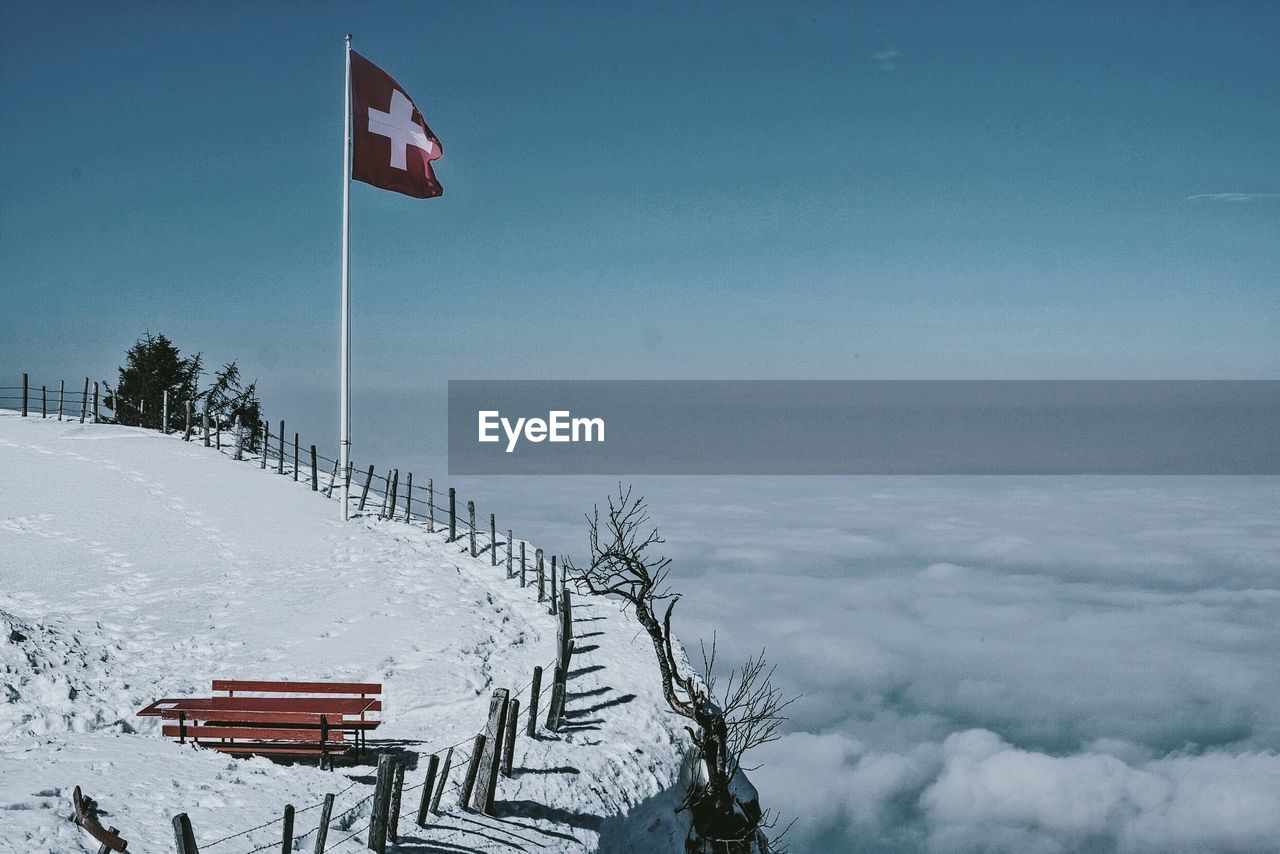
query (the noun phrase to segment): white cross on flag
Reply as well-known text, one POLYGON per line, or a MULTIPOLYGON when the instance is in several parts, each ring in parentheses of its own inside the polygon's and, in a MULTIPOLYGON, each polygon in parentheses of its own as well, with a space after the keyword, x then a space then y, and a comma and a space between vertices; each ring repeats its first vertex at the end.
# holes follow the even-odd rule
POLYGON ((434 173, 431 163, 443 154, 439 139, 433 134, 417 108, 402 87, 388 74, 355 51, 350 51, 350 63, 353 113, 352 118, 352 179, 418 198, 430 198, 442 195, 443 190, 434 173))

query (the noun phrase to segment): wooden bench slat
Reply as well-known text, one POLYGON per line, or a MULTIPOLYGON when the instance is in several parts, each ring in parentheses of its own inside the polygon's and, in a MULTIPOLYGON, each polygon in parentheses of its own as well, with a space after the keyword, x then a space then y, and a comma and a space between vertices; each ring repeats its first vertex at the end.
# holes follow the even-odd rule
POLYGON ((312 756, 323 754, 340 757, 350 751, 350 747, 343 745, 327 745, 323 747, 317 743, 298 743, 290 744, 258 743, 234 744, 222 742, 200 742, 201 747, 231 754, 287 755, 312 756))
POLYGON ((245 691, 263 693, 309 693, 332 694, 380 694, 382 690, 381 683, 285 681, 238 680, 216 679, 212 681, 212 691, 245 691))
POLYGON ((215 697, 211 698, 188 698, 158 701, 140 711, 140 715, 157 715, 171 710, 195 713, 211 708, 272 712, 311 712, 329 714, 359 715, 363 712, 381 711, 381 703, 377 700, 346 697, 215 697))
MULTIPOLYGON (((321 729, 260 728, 233 726, 215 726, 199 725, 182 727, 177 725, 164 725, 161 734, 171 737, 178 737, 183 734, 184 728, 186 737, 198 740, 207 738, 244 739, 258 739, 280 741, 291 741, 320 742, 321 729)), ((343 741, 345 736, 341 730, 329 732, 325 743, 343 741)))
MULTIPOLYGON (((166 720, 184 717, 189 721, 210 721, 214 720, 235 723, 258 723, 299 724, 319 726, 323 714, 316 712, 289 712, 210 708, 195 710, 173 709, 162 710, 160 716, 166 720)), ((327 716, 340 721, 341 715, 331 715, 327 716)))

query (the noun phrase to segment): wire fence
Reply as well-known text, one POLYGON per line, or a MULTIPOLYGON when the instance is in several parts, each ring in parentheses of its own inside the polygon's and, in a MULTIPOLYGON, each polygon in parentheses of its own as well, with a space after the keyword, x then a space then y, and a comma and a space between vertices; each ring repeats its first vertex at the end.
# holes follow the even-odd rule
MULTIPOLYGON (((437 487, 432 478, 414 484, 411 472, 401 481, 399 470, 349 462, 345 472, 339 472, 340 462, 321 453, 314 444, 304 445, 296 432, 290 440, 282 420, 274 433, 266 420, 257 436, 226 419, 194 419, 194 408, 183 406, 183 411, 170 411, 157 420, 158 431, 182 441, 202 443, 224 456, 250 463, 299 482, 329 500, 340 500, 345 480, 351 516, 370 516, 426 527, 429 532, 447 533, 446 543, 466 539, 470 555, 479 558, 488 552, 491 566, 505 565, 506 579, 519 578, 522 588, 532 570, 540 603, 546 590, 545 557, 542 549, 528 549, 528 542, 501 535, 491 514, 487 528, 477 519, 474 502, 468 500, 465 514, 459 511, 456 489, 437 487), (172 427, 175 415, 183 425, 179 430, 172 427)), ((24 416, 91 424, 136 423, 147 410, 147 402, 123 399, 104 381, 83 380, 78 391, 60 379, 55 390, 47 383, 36 388, 24 373, 22 386, 0 386, 0 409, 12 409, 24 416)), ((285 821, 281 817, 198 844, 201 851, 242 839, 246 839, 285 821)), ((361 807, 375 799, 372 791, 329 819, 329 825, 340 827, 344 820, 359 821, 361 807)), ((473 743, 470 735, 454 744, 417 751, 419 756, 437 755, 473 743)), ((369 822, 338 841, 327 845, 328 851, 355 840, 369 830, 369 822)), ((280 836, 237 854, 251 854, 282 846, 280 836)), ((551 600, 554 608, 556 586, 564 586, 564 578, 555 579, 555 555, 551 556, 551 600)), ((452 768, 463 768, 472 759, 470 752, 455 753, 452 768)), ((460 790, 463 782, 438 781, 444 795, 460 790)), ((294 810, 294 816, 322 807, 324 800, 294 810)), ((532 689, 533 679, 509 697, 520 699, 532 689)), ((361 784, 357 779, 335 795, 334 802, 361 784)), ((293 838, 295 842, 319 832, 320 824, 293 838)), ((549 680, 538 691, 539 700, 555 688, 549 680)), ((416 810, 408 806, 398 814, 403 819, 416 810)), ((412 792, 425 786, 426 780, 401 792, 412 792)), ((527 712, 533 716, 539 704, 528 703, 527 712)), ((544 668, 549 671, 556 665, 555 659, 544 668)))
POLYGON ((460 502, 455 489, 436 484, 434 478, 414 481, 412 473, 349 460, 345 471, 339 472, 340 462, 319 451, 321 446, 303 442, 299 433, 288 434, 285 421, 262 421, 260 429, 251 430, 212 412, 207 414, 176 400, 164 419, 165 401, 135 401, 120 396, 104 381, 92 381, 86 377, 78 388, 62 380, 54 384, 33 385, 24 373, 23 385, 0 386, 0 408, 21 412, 25 416, 83 423, 111 423, 135 426, 148 411, 156 416, 157 432, 181 436, 185 441, 200 442, 236 459, 253 462, 302 483, 330 499, 339 501, 346 486, 350 515, 424 524, 429 532, 448 532, 450 541, 466 539, 472 556, 489 555, 491 566, 505 562, 514 575, 516 560, 522 560, 521 579, 540 553, 526 541, 510 539, 510 529, 499 532, 494 514, 478 517, 474 501, 460 502))

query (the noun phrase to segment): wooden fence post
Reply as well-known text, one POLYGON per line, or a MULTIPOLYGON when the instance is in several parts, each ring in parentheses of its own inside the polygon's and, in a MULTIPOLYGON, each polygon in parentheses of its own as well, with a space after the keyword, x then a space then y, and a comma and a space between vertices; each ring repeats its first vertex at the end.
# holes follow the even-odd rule
POLYGON ((330 482, 325 491, 325 497, 327 498, 331 497, 334 488, 336 484, 336 479, 339 466, 339 460, 334 460, 333 470, 332 470, 330 482))
POLYGON ((496 523, 495 514, 490 513, 490 536, 491 544, 490 548, 491 556, 491 566, 497 566, 497 551, 496 528, 496 523))
POLYGON ((507 533, 506 548, 506 578, 511 579, 513 572, 513 533, 510 528, 507 533))
POLYGON ((485 736, 483 733, 475 736, 470 760, 461 790, 459 800, 459 807, 465 811, 469 809, 468 805, 471 798, 481 760, 485 747, 485 736))
POLYGON ((452 542, 457 539, 456 522, 456 489, 450 486, 449 491, 449 535, 448 542, 452 542))
POLYGON ((529 703, 529 713, 526 733, 528 737, 536 737, 539 700, 543 670, 542 666, 535 666, 533 673, 533 680, 531 686, 531 695, 529 703))
POLYGON ((535 561, 537 573, 538 587, 538 602, 544 601, 545 597, 545 575, 543 550, 540 548, 535 551, 535 561))
POLYGON ((448 747, 442 766, 439 779, 436 790, 432 798, 430 811, 436 815, 440 815, 440 804, 448 778, 450 771, 453 752, 453 747, 448 747))
POLYGON ((162 403, 162 415, 161 432, 166 435, 169 433, 168 427, 169 419, 169 392, 166 388, 163 392, 162 403))
POLYGON ((433 753, 429 758, 425 781, 424 782, 416 819, 417 826, 424 829, 427 825, 430 803, 435 785, 435 780, 439 764, 439 756, 433 753))
POLYGON ((318 492, 318 479, 317 456, 317 451, 316 447, 313 443, 310 447, 311 475, 311 491, 318 492))
POLYGON ((184 812, 173 817, 172 822, 174 830, 177 854, 198 854, 198 850, 188 816, 184 812))
POLYGON ((184 441, 189 442, 191 438, 193 403, 189 399, 186 406, 186 414, 184 430, 184 441))
POLYGON ((28 374, 24 372, 22 376, 22 403, 21 414, 23 418, 28 417, 28 404, 29 382, 28 374))
POLYGON ((434 526, 434 514, 435 508, 434 495, 433 478, 429 478, 427 488, 428 496, 427 528, 429 533, 433 533, 435 529, 434 526))
POLYGON ((221 421, 218 417, 215 421, 215 447, 219 452, 221 449, 221 421))
POLYGON ((80 423, 84 424, 87 416, 89 399, 88 393, 89 389, 89 378, 85 376, 84 388, 82 398, 82 402, 80 416, 80 423))
POLYGON ((269 431, 269 425, 264 421, 262 433, 262 447, 260 457, 260 469, 265 470, 266 467, 270 436, 269 431))
POLYGON ((365 505, 371 482, 374 472, 374 465, 370 465, 368 468, 366 479, 358 506, 358 512, 363 512, 365 505))
POLYGON ((390 494, 388 502, 388 511, 387 518, 394 521, 397 509, 398 485, 398 468, 393 470, 390 485, 390 494))
MULTIPOLYGON (((205 448, 210 447, 210 430, 208 406, 207 401, 204 407, 202 416, 203 420, 203 440, 205 448)), ((96 400, 96 385, 95 387, 95 402, 96 400)), ((95 418, 96 416, 96 401, 95 403, 95 418)))
POLYGON ((565 688, 565 671, 557 665, 554 672, 551 693, 547 708, 546 728, 554 732, 558 731, 560 720, 560 710, 563 699, 563 695, 565 688))
POLYGON ((501 759, 502 744, 506 728, 506 716, 509 694, 508 689, 498 689, 493 692, 489 714, 484 734, 486 739, 476 787, 471 802, 472 808, 485 814, 491 814, 496 791, 496 785, 501 759))
POLYGON ((388 831, 390 841, 394 843, 398 842, 398 823, 401 805, 405 767, 402 762, 397 762, 395 766, 393 786, 389 812, 388 831))
POLYGON ((522 588, 526 586, 526 543, 522 539, 520 546, 520 585, 522 588))
POLYGON ((413 479, 412 472, 408 472, 405 493, 405 519, 406 523, 412 522, 411 507, 413 484, 413 479))
POLYGON ((550 601, 549 614, 556 615, 558 608, 557 583, 557 555, 552 555, 550 559, 550 601))
POLYGON ((392 470, 388 470, 386 477, 384 479, 384 484, 381 509, 379 513, 379 518, 387 518, 388 506, 388 500, 390 496, 390 490, 392 474, 392 470))
POLYGON ((506 731, 504 735, 501 768, 503 775, 509 778, 512 776, 512 770, 515 739, 517 735, 520 704, 518 698, 510 698, 506 714, 506 731))
POLYGON ((470 500, 467 502, 469 521, 469 543, 470 557, 477 557, 476 535, 475 508, 474 501, 470 500))
POLYGON ((93 423, 99 423, 100 419, 99 408, 99 384, 95 380, 94 384, 93 397, 93 423))
POLYGON ((299 478, 299 434, 295 432, 293 447, 293 479, 296 483, 299 478))
POLYGON ((380 755, 377 771, 376 784, 367 843, 368 849, 384 854, 387 836, 391 789, 394 772, 394 760, 390 754, 384 753, 380 755))
POLYGON ((285 422, 282 418, 280 421, 280 429, 278 443, 278 455, 277 474, 284 474, 285 446, 285 422))
POLYGON ((324 801, 317 831, 317 835, 313 854, 324 854, 327 838, 328 828, 331 817, 335 795, 331 793, 325 795, 324 801))
POLYGON ((58 416, 58 420, 62 422, 63 418, 65 401, 65 380, 60 380, 59 393, 58 416))
POLYGON ((282 839, 281 854, 291 854, 293 847, 294 815, 295 811, 293 805, 287 803, 284 808, 282 839))
POLYGON ((47 418, 47 387, 42 384, 41 391, 42 418, 47 418))
POLYGON ((242 460, 243 442, 243 426, 239 415, 237 414, 235 418, 234 426, 236 445, 234 459, 238 460, 242 460))

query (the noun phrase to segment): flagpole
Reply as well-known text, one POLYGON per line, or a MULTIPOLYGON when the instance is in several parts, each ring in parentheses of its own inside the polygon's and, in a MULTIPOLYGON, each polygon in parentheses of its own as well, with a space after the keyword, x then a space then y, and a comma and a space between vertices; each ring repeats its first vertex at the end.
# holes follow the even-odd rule
POLYGON ((351 35, 347 34, 345 38, 344 138, 343 143, 343 187, 341 289, 340 450, 340 474, 342 481, 341 505, 344 522, 349 517, 350 461, 350 397, 349 384, 350 362, 349 279, 349 216, 351 161, 352 112, 351 103, 351 35))

